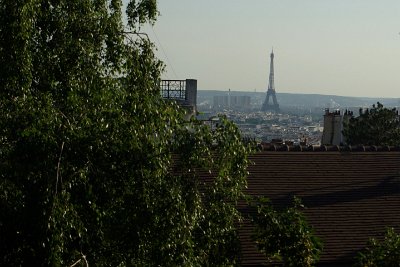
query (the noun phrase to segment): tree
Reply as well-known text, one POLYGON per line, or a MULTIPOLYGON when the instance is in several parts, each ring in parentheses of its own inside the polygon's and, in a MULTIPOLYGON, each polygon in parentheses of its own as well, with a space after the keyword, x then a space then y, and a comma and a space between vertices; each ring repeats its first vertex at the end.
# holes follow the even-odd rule
POLYGON ((234 206, 246 184, 246 167, 249 148, 243 145, 237 127, 223 118, 215 131, 195 120, 184 122, 182 110, 174 103, 161 99, 158 86, 163 65, 154 55, 152 42, 139 30, 144 23, 154 23, 158 13, 155 0, 130 1, 127 8, 128 26, 124 27, 122 21, 122 2, 118 0, 0 0, 0 237, 0 261, 3 266, 28 265, 39 266, 56 265, 71 265, 80 261, 98 266, 217 265, 232 265, 238 263, 239 248, 235 224, 241 217, 234 206), (200 168, 214 173, 216 178, 206 183, 198 179, 200 168))
POLYGON ((308 225, 307 221, 302 213, 299 209, 303 206, 298 198, 294 198, 294 206, 281 210, 275 210, 267 198, 263 197, 259 197, 255 199, 256 213, 251 218, 255 227, 254 238, 257 244, 258 249, 267 257, 268 261, 275 261, 282 262, 284 266, 312 266, 317 262, 322 251, 322 244, 318 237, 314 235, 312 227, 308 225))
POLYGON ((398 112, 395 108, 391 109, 385 108, 382 104, 378 102, 377 105, 373 105, 371 109, 364 111, 360 110, 360 116, 355 118, 351 118, 348 123, 344 125, 343 134, 348 144, 355 145, 361 144, 364 145, 400 145, 400 119, 398 112))
POLYGON ((372 237, 369 241, 366 248, 358 254, 356 266, 365 267, 376 267, 380 266, 395 267, 400 266, 400 235, 395 232, 393 228, 388 228, 385 235, 383 240, 380 242, 372 237))

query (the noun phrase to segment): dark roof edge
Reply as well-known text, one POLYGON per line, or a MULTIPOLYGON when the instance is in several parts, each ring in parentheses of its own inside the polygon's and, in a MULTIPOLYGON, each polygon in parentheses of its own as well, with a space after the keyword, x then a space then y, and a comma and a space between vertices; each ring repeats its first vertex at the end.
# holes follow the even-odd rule
POLYGON ((258 147, 261 151, 275 151, 298 152, 331 152, 335 151, 344 152, 388 152, 393 151, 400 152, 400 146, 366 146, 362 145, 352 146, 325 145, 308 145, 310 146, 302 145, 288 145, 266 144, 259 144, 258 147))

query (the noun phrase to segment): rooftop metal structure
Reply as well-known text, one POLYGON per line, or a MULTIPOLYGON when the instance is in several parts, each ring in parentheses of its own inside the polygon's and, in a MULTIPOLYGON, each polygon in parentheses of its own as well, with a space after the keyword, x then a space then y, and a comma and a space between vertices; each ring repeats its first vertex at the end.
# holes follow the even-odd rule
POLYGON ((163 98, 170 99, 175 99, 186 100, 186 80, 162 80, 160 85, 161 89, 161 94, 163 98))
POLYGON ((196 102, 197 104, 197 80, 193 79, 187 79, 185 80, 161 80, 160 87, 160 92, 162 97, 171 100, 175 100, 180 106, 186 110, 187 119, 196 115, 197 111, 196 102))

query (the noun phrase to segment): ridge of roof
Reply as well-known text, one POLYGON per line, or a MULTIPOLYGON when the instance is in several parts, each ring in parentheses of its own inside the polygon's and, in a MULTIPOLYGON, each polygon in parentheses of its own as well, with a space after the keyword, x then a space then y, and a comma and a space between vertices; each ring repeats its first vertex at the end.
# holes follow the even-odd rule
POLYGON ((344 146, 332 145, 291 145, 269 144, 258 144, 257 148, 261 151, 275 151, 298 152, 335 152, 333 151, 342 152, 392 152, 390 151, 396 152, 400 152, 400 146, 377 146, 353 145, 355 146, 348 145, 344 146))

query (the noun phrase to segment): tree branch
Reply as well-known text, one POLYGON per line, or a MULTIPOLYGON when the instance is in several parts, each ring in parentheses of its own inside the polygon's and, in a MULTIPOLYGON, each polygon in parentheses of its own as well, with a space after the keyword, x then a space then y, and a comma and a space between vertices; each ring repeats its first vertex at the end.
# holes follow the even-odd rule
MULTIPOLYGON (((55 195, 57 194, 57 190, 58 184, 59 179, 61 179, 60 171, 60 167, 62 155, 63 149, 65 142, 62 142, 62 143, 59 156, 57 167, 56 181, 55 194, 55 195)), ((61 182, 62 184, 62 181, 61 182)))

